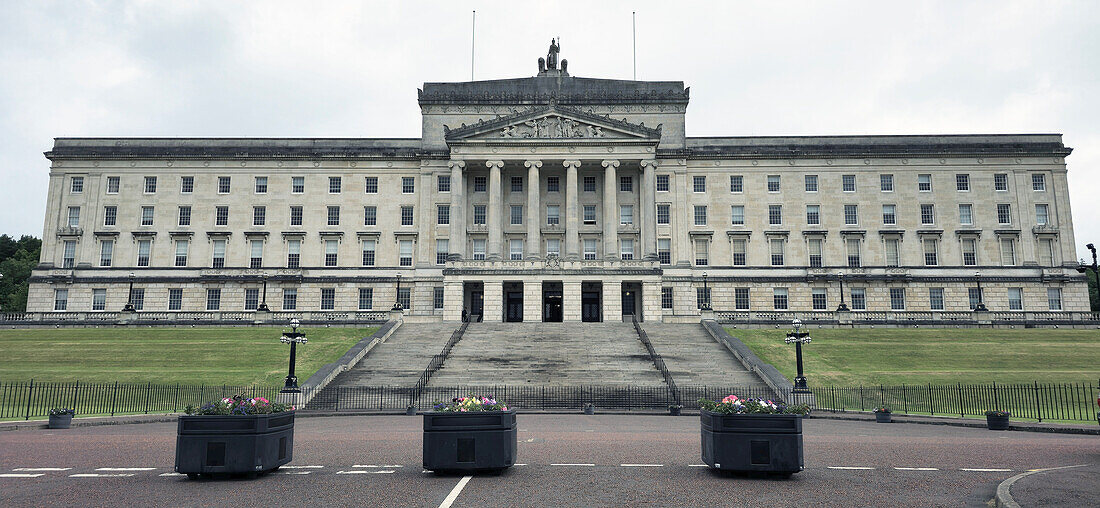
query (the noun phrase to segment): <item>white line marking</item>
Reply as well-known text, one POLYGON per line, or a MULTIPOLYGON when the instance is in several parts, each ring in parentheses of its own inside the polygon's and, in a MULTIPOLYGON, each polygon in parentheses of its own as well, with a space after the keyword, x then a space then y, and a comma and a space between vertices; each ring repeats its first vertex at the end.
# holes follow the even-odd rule
POLYGON ((52 467, 40 467, 38 468, 15 468, 11 470, 18 472, 22 471, 24 472, 47 471, 64 471, 71 470, 71 467, 60 468, 52 467))
POLYGON ((287 475, 307 475, 312 473, 314 471, 279 471, 274 473, 276 474, 287 475))
POLYGON ((0 478, 33 478, 37 477, 44 476, 44 473, 4 473, 0 474, 0 478))
POLYGON ((894 467, 895 470, 918 471, 938 471, 938 468, 926 467, 894 467))
POLYGON ((356 464, 350 467, 357 468, 402 468, 402 465, 364 465, 356 464))
POLYGON ((514 464, 514 466, 526 466, 529 464, 523 463, 516 463, 518 464, 514 464))
POLYGON ((326 466, 320 465, 285 465, 280 468, 287 469, 316 469, 323 468, 326 466))
POLYGON ((452 490, 439 506, 439 508, 450 508, 460 493, 473 476, 464 476, 452 490))
POLYGON ((396 470, 349 470, 345 471, 339 471, 335 474, 383 474, 394 473, 396 470))
POLYGON ((1013 469, 989 468, 961 468, 960 471, 981 472, 1011 472, 1013 469))
POLYGON ((706 464, 689 464, 688 467, 708 467, 708 465, 706 464))
POLYGON ((620 467, 663 467, 663 464, 620 464, 620 467))
POLYGON ((876 468, 872 467, 849 466, 828 466, 829 469, 846 470, 872 470, 876 468))
POLYGON ((95 470, 98 471, 151 471, 157 469, 154 467, 138 467, 126 468, 102 467, 95 470))
POLYGON ((105 474, 86 473, 84 474, 75 474, 69 475, 69 477, 76 478, 82 478, 105 477, 131 477, 135 475, 132 473, 127 473, 105 474))
POLYGON ((168 473, 163 473, 158 476, 165 477, 171 477, 186 476, 186 475, 182 473, 177 473, 172 472, 168 473))
POLYGON ((596 464, 588 463, 552 463, 551 466, 573 466, 588 467, 592 467, 596 464))

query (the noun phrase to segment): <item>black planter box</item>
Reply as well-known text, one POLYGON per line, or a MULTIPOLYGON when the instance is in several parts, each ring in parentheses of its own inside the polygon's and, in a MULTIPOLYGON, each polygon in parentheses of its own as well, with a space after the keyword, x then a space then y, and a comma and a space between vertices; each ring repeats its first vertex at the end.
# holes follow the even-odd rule
POLYGON ((48 428, 51 429, 69 429, 72 421, 73 415, 68 414, 64 415, 49 415, 48 428))
POLYGON ((791 414, 755 414, 749 415, 716 413, 701 409, 701 437, 702 459, 709 467, 723 471, 775 473, 786 477, 804 469, 802 430, 802 416, 791 414))
POLYGON ((1001 416, 987 415, 987 426, 989 430, 1008 430, 1009 426, 1009 416, 1001 416))
POLYGON ((273 414, 251 415, 195 415, 179 417, 175 465, 175 472, 186 474, 193 479, 199 474, 214 475, 245 474, 254 475, 272 471, 292 460, 294 417, 293 411, 273 414))
POLYGON ((875 412, 876 420, 877 423, 892 423, 892 416, 890 412, 875 412))
POLYGON ((516 410, 502 411, 474 412, 424 412, 423 459, 423 469, 439 472, 458 471, 502 471, 514 465, 517 449, 516 410))

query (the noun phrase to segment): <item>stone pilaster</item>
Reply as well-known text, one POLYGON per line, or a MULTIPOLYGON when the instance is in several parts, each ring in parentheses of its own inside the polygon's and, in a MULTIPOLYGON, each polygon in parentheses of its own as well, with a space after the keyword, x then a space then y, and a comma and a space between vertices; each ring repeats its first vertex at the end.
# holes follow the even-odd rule
POLYGON ((662 284, 658 279, 653 281, 644 281, 642 285, 642 319, 647 322, 661 322, 663 318, 663 312, 661 308, 661 290, 662 284))
POLYGON ((460 321, 464 303, 463 282, 459 280, 449 280, 444 282, 444 306, 443 321, 460 321))
POLYGON ((622 289, 620 281, 604 280, 602 290, 603 321, 616 323, 622 321, 622 289))
POLYGON ((419 233, 415 241, 415 255, 414 266, 421 268, 428 268, 436 264, 433 253, 434 245, 434 235, 430 234, 435 230, 437 219, 437 212, 436 207, 431 198, 435 193, 432 168, 422 167, 420 177, 418 197, 418 215, 417 229, 419 233))
MULTIPOLYGON (((541 248, 540 227, 541 223, 540 196, 541 183, 539 171, 543 164, 541 160, 527 160, 524 164, 528 169, 527 229, 526 248, 526 259, 541 259, 541 248)), ((527 299, 525 295, 525 309, 527 299)))
POLYGON ((617 234, 619 219, 619 213, 617 199, 618 180, 617 175, 617 168, 620 164, 618 160, 604 160, 601 165, 605 168, 604 199, 602 204, 604 217, 603 240, 603 250, 604 258, 608 260, 614 260, 619 258, 617 240, 617 234))
POLYGON ((502 201, 501 172, 504 162, 498 161, 487 161, 486 166, 490 168, 489 187, 489 203, 487 221, 488 236, 487 247, 487 260, 502 260, 502 201))
MULTIPOLYGON (((465 199, 465 183, 463 171, 466 165, 465 161, 450 161, 449 166, 451 170, 451 177, 450 234, 449 245, 450 253, 449 258, 459 260, 466 258, 466 222, 465 199)), ((460 289, 459 300, 461 300, 461 287, 460 289)))
MULTIPOLYGON (((580 215, 579 202, 578 171, 581 161, 577 160, 567 160, 562 163, 567 168, 566 183, 566 202, 565 225, 566 232, 565 241, 565 258, 571 260, 576 260, 581 258, 579 237, 580 215)), ((576 305, 579 319, 579 300, 576 305)), ((577 295, 579 299, 579 286, 577 295)))
POLYGON ((537 280, 525 280, 523 294, 523 322, 542 322, 542 283, 537 280))
POLYGON ((643 170, 641 186, 642 193, 640 202, 641 214, 641 253, 644 260, 658 260, 657 253, 656 230, 656 217, 655 172, 657 164, 655 160, 642 160, 641 165, 643 170))
POLYGON ((484 312, 483 321, 488 322, 503 322, 503 285, 501 281, 484 281, 484 294, 483 302, 484 312))
POLYGON ((581 308, 581 281, 565 281, 563 284, 563 322, 580 322, 582 317, 581 308))

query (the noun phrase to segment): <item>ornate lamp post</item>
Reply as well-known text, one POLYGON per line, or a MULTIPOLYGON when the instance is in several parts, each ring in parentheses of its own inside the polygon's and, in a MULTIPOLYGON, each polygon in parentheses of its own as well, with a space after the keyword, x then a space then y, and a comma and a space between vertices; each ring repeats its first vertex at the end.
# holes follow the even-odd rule
POLYGON ((802 345, 812 342, 808 332, 801 332, 800 330, 802 323, 800 319, 795 319, 792 323, 794 330, 786 334, 785 342, 788 344, 794 343, 796 347, 797 377, 795 378, 794 387, 797 390, 808 390, 806 379, 803 372, 802 345))
POLYGON ((129 282, 128 297, 127 302, 124 306, 122 310, 124 312, 135 312, 135 307, 133 303, 133 288, 135 277, 135 275, 132 271, 128 276, 129 282))
POLYGON ((395 277, 397 277, 395 298, 395 302, 391 310, 401 311, 403 308, 400 302, 400 283, 401 275, 399 274, 395 277))
POLYGON ((263 281, 262 300, 258 307, 257 306, 257 311, 267 312, 270 310, 266 304, 266 294, 267 284, 269 276, 265 271, 262 276, 263 281))
POLYGON ((702 273, 703 285, 703 300, 700 304, 700 310, 712 310, 711 300, 710 296, 709 289, 707 282, 708 276, 706 272, 702 273))
POLYGON ((843 283, 844 277, 844 273, 845 272, 841 271, 837 273, 840 286, 840 303, 837 308, 837 311, 849 311, 849 309, 845 302, 844 289, 843 283))
POLYGON ((984 304, 984 299, 983 294, 980 283, 981 276, 981 272, 975 272, 975 277, 977 289, 978 297, 978 301, 973 311, 985 312, 989 310, 987 308, 984 304))
POLYGON ((297 330, 300 323, 296 318, 289 321, 293 331, 282 333, 281 342, 285 344, 290 344, 289 370, 286 378, 284 388, 280 391, 284 393, 300 391, 295 373, 296 353, 296 345, 300 343, 305 344, 308 340, 304 333, 299 333, 297 330))

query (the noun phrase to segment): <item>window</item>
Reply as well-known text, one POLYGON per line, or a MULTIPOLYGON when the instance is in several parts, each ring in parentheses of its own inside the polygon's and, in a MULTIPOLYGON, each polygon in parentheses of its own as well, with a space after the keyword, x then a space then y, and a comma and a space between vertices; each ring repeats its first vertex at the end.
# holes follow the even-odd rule
POLYGON ((889 288, 891 310, 897 310, 895 311, 905 310, 905 295, 904 288, 889 288))
POLYGON ((120 184, 120 177, 116 176, 108 176, 107 179, 107 194, 116 194, 119 192, 120 184))
POLYGON ((931 225, 935 223, 934 204, 921 204, 920 209, 921 225, 931 225))
POLYGON ((226 240, 223 239, 213 240, 212 259, 212 268, 223 268, 225 264, 226 246, 226 240))
POLYGON ((885 192, 894 192, 893 174, 880 174, 880 191, 885 192))
POLYGON ((303 206, 290 206, 290 226, 301 226, 303 223, 303 206))
POLYGON ((227 176, 218 177, 218 194, 226 194, 230 193, 231 187, 231 178, 227 176))
POLYGON ((583 205, 583 223, 593 225, 596 223, 596 205, 583 205))
POLYGON ((782 225, 782 205, 769 205, 769 225, 782 225))
POLYGON ((101 248, 100 267, 108 267, 112 266, 113 252, 114 240, 101 240, 101 248))
POLYGON ((970 183, 969 174, 956 174, 956 187, 957 191, 964 192, 970 192, 970 183))
POLYGON ((510 192, 523 192, 523 178, 520 176, 512 176, 510 179, 510 192))
POLYGON ((625 225, 633 225, 633 205, 620 205, 620 224, 625 225))
POLYGON ((973 223, 972 204, 959 204, 959 220, 960 224, 965 225, 972 225, 973 223))
POLYGON ((590 238, 583 240, 583 258, 586 260, 593 260, 597 259, 596 254, 596 240, 590 238))
POLYGON ((852 304, 851 308, 854 310, 866 310, 866 293, 865 288, 850 288, 850 295, 852 304))
POLYGON ((745 266, 747 261, 747 239, 742 238, 732 240, 732 264, 735 266, 745 266))
POLYGON ((80 207, 68 207, 68 226, 74 228, 79 227, 80 215, 80 207))
POLYGON ((415 192, 415 177, 402 177, 402 193, 410 194, 415 192))
POLYGON ((596 192, 596 176, 583 176, 583 192, 596 192))
POLYGON ((486 243, 485 239, 473 239, 472 243, 473 255, 473 260, 484 260, 486 256, 486 243))
POLYGON ((131 298, 134 308, 139 311, 143 310, 144 304, 144 288, 134 288, 131 294, 131 298))
POLYGON ((1022 299, 1022 288, 1017 287, 1015 288, 1007 288, 1008 306, 1009 310, 1023 310, 1022 299))
POLYGON ((842 192, 856 192, 856 186, 855 175, 842 175, 842 192))
POLYGON ((437 205, 437 225, 450 225, 450 205, 437 205))
POLYGON ((664 309, 669 310, 673 308, 673 287, 661 287, 661 308, 664 309))
POLYGON ((340 206, 327 206, 327 225, 332 226, 338 226, 340 223, 340 206))
POLYGON ((706 193, 706 176, 693 176, 693 193, 706 193))
POLYGON ((703 226, 707 225, 707 207, 704 205, 694 205, 694 225, 699 226, 703 226))
POLYGON ((338 240, 325 240, 325 251, 324 266, 329 267, 334 267, 338 265, 338 240))
POLYGON ((263 244, 263 240, 250 240, 250 268, 255 269, 262 268, 263 244))
POLYGON ((770 192, 780 192, 780 175, 767 175, 767 190, 770 192))
POLYGON ((1048 309, 1052 311, 1058 311, 1062 310, 1062 292, 1061 288, 1048 288, 1047 291, 1048 305, 1048 309))
POLYGON ((104 211, 104 226, 115 226, 117 222, 117 206, 105 206, 104 211))
POLYGON ((373 226, 377 225, 377 211, 375 206, 364 206, 364 226, 373 226))
POLYGON ((375 266, 376 246, 376 240, 372 239, 365 239, 361 241, 362 257, 362 266, 375 266))
POLYGON ((734 302, 735 310, 749 310, 749 288, 734 288, 734 302))
POLYGON ((630 176, 620 176, 620 192, 633 192, 633 178, 630 176))
POLYGON ((743 175, 730 175, 730 193, 743 193, 743 175))
POLYGON ((847 263, 848 267, 861 267, 861 241, 856 238, 846 238, 847 263))
POLYGON ((1035 173, 1031 175, 1033 191, 1045 191, 1045 175, 1041 173, 1035 173))
POLYGON ((436 239, 436 265, 445 265, 449 254, 449 239, 436 239))
POLYGON ((254 206, 253 226, 264 226, 266 222, 266 207, 262 206, 254 206))
POLYGON ((191 206, 180 206, 178 209, 178 226, 190 226, 191 222, 191 206))
POLYGON ((359 288, 359 292, 358 305, 359 310, 371 310, 373 307, 373 288, 359 288))
POLYGON ((546 241, 546 254, 549 256, 560 256, 561 248, 561 240, 556 238, 548 238, 546 241))
MULTIPOLYGON (((194 176, 183 176, 181 180, 180 192, 183 194, 189 194, 193 193, 194 187, 194 176)), ((117 187, 116 190, 117 193, 117 187)))
POLYGON ((401 226, 412 226, 414 218, 412 206, 403 206, 400 208, 401 218, 401 226))
POLYGON ((547 205, 547 225, 560 225, 560 205, 547 205))
POLYGON ((620 255, 622 260, 634 260, 634 239, 624 239, 619 243, 621 244, 620 255))
POLYGON ((697 308, 701 309, 704 308, 711 308, 711 289, 709 286, 704 288, 702 287, 696 288, 697 298, 697 308))
POLYGON ((1055 244, 1053 239, 1049 238, 1041 238, 1039 241, 1039 253, 1038 251, 1039 262, 1041 266, 1054 266, 1055 256, 1055 244))
POLYGON ((437 175, 437 192, 450 192, 451 184, 451 179, 450 175, 437 175))
POLYGON ((744 205, 731 205, 731 225, 744 225, 744 205))
POLYGON ((807 192, 818 192, 818 175, 804 175, 805 191, 807 192))
POLYGON ((774 238, 769 241, 770 249, 771 266, 784 266, 784 247, 785 239, 774 238))
POLYGON ((413 256, 413 240, 400 240, 398 244, 399 248, 399 266, 412 266, 413 256))
POLYGON ((282 293, 283 297, 282 302, 282 310, 296 310, 297 304, 297 288, 284 288, 282 293))
POLYGON ((656 220, 658 225, 670 225, 670 204, 656 204, 656 220))
POLYGON ((1007 225, 1011 224, 1011 208, 1010 204, 1000 203, 1002 204, 997 204, 997 210, 998 224, 1003 225, 1007 225))
POLYGON ((924 238, 923 243, 924 261, 926 266, 934 266, 938 265, 938 240, 934 238, 924 238))
POLYGON ((973 311, 977 308, 978 304, 982 302, 981 292, 978 288, 974 287, 972 288, 968 288, 968 297, 969 309, 973 311))
POLYGON ((410 308, 411 304, 411 288, 403 287, 398 290, 397 299, 397 303, 404 309, 410 308))
POLYGON ((151 246, 151 240, 138 240, 138 245, 137 266, 142 267, 149 267, 151 246))
POLYGON ((55 300, 54 311, 67 311, 68 293, 68 289, 55 289, 55 300))
POLYGON ((299 268, 300 264, 301 244, 301 240, 297 239, 292 239, 287 241, 287 268, 299 268))
POLYGON ((858 225, 858 205, 844 205, 844 217, 845 225, 858 225))
MULTIPOLYGON (((92 311, 101 311, 105 310, 106 306, 106 289, 93 289, 92 302, 92 311)), ((181 290, 174 290, 177 291, 183 291, 181 290)), ((170 306, 171 304, 171 298, 170 300, 170 306)))
POLYGON ((335 304, 335 288, 321 288, 320 306, 320 310, 334 310, 335 304))
POLYGON ((1008 191, 1008 175, 1004 173, 998 173, 994 175, 995 191, 1008 191))
POLYGON ((519 239, 509 239, 509 260, 523 260, 523 240, 519 239))
POLYGON ((76 240, 65 240, 63 246, 63 259, 62 268, 73 268, 75 265, 75 260, 76 240))
POLYGON ((1002 264, 1006 266, 1012 266, 1016 264, 1014 244, 1016 244, 1012 238, 1002 238, 1000 241, 1000 247, 1002 260, 1002 264))
POLYGON ((806 220, 808 225, 820 225, 820 205, 806 205, 806 220))
POLYGON ((228 225, 229 206, 216 206, 216 219, 215 224, 218 226, 224 226, 228 225))
POLYGON ((487 178, 484 176, 474 176, 474 192, 486 192, 487 184, 487 178))
POLYGON ((486 225, 486 205, 474 205, 473 210, 473 223, 476 225, 486 225))
POLYGON ((788 288, 773 288, 773 306, 775 310, 788 310, 788 288))
POLYGON ((329 182, 329 194, 337 194, 341 193, 342 189, 342 178, 338 176, 331 176, 328 178, 329 182))
POLYGON ((78 194, 83 192, 84 182, 84 178, 79 176, 75 176, 71 178, 71 184, 70 189, 71 193, 78 194))
POLYGON ((976 251, 976 239, 972 238, 963 238, 961 245, 963 265, 968 266, 977 266, 976 251))
POLYGON ((929 294, 930 310, 944 310, 944 288, 933 287, 935 288, 929 288, 929 294))
POLYGON ((264 176, 256 176, 255 179, 255 194, 266 194, 268 189, 268 177, 264 176))
POLYGON ((548 176, 547 179, 547 192, 560 192, 560 181, 559 177, 555 176, 548 176))
POLYGON ((810 238, 807 245, 808 249, 808 258, 809 266, 817 268, 822 267, 823 257, 823 240, 820 238, 810 238))
POLYGON ((154 217, 154 207, 150 206, 142 206, 141 223, 142 226, 152 226, 154 217))
POLYGON ((671 240, 667 238, 660 238, 657 242, 657 251, 659 263, 665 265, 671 264, 671 259, 670 248, 671 240))
POLYGON ((885 262, 886 266, 896 267, 900 265, 900 240, 896 238, 887 238, 885 241, 885 262))
POLYGON ((179 267, 187 267, 189 240, 175 240, 175 255, 174 266, 179 267))
POLYGON ((882 209, 883 225, 897 225, 896 205, 892 204, 882 204, 882 209))
POLYGON ((253 288, 245 288, 244 305, 244 310, 249 311, 257 310, 259 303, 259 289, 253 288))
POLYGON ((221 289, 207 289, 207 302, 206 309, 209 311, 215 311, 220 309, 220 305, 221 289))
POLYGON ((921 192, 930 192, 932 189, 932 182, 930 174, 918 174, 918 190, 921 192))
MULTIPOLYGON (((300 194, 304 193, 304 177, 300 176, 292 177, 292 194, 300 194)), ((296 289, 295 291, 295 300, 296 298, 296 289)))
MULTIPOLYGON (((365 186, 364 186, 366 194, 374 194, 378 193, 378 178, 373 176, 365 177, 365 186)), ((449 179, 448 184, 449 186, 449 179)))
POLYGON ((656 175, 656 192, 668 192, 670 188, 670 184, 669 175, 656 175))
POLYGON ((827 296, 826 289, 822 288, 813 288, 811 293, 812 299, 812 306, 813 310, 827 310, 827 296))
POLYGON ((435 287, 433 293, 433 309, 438 310, 442 310, 444 306, 444 287, 435 287))
POLYGON ((157 177, 153 176, 145 176, 144 179, 144 192, 148 194, 155 193, 157 188, 157 177))
POLYGON ((510 225, 523 225, 523 205, 510 205, 510 225))
POLYGON ((1039 225, 1047 225, 1049 217, 1048 216, 1048 204, 1035 204, 1036 224, 1039 225))

